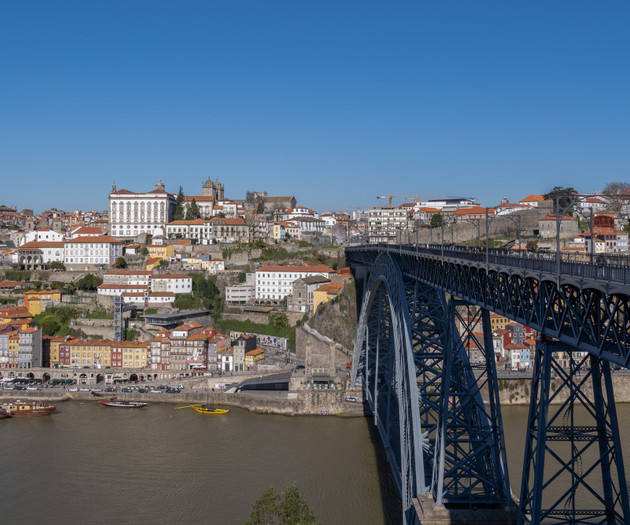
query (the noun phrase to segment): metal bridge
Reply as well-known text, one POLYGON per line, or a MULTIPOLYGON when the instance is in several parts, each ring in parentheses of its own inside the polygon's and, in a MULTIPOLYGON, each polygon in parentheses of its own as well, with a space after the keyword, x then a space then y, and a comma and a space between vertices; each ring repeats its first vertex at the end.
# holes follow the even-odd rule
POLYGON ((605 524, 630 523, 628 496, 611 376, 611 364, 628 367, 630 359, 629 328, 630 266, 620 259, 620 264, 594 264, 550 257, 531 257, 463 248, 373 245, 346 248, 346 257, 356 279, 360 311, 352 374, 353 385, 362 385, 401 494, 405 523, 432 524, 443 518, 452 523, 546 523, 605 524), (492 311, 537 330, 541 334, 532 359, 533 375, 520 498, 512 494, 508 474, 490 317, 492 311), (481 358, 471 363, 469 348, 478 348, 481 358), (568 357, 568 366, 560 367, 559 352, 568 357))

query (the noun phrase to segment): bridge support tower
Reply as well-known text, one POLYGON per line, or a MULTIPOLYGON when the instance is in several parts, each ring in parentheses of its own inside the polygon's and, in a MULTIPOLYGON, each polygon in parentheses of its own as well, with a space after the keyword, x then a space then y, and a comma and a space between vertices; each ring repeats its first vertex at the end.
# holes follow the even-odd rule
POLYGON ((519 511, 519 525, 538 525, 542 523, 609 524, 630 524, 627 487, 609 363, 595 356, 580 352, 562 343, 539 341, 536 348, 519 511), (568 355, 568 367, 562 367, 558 355, 568 355))

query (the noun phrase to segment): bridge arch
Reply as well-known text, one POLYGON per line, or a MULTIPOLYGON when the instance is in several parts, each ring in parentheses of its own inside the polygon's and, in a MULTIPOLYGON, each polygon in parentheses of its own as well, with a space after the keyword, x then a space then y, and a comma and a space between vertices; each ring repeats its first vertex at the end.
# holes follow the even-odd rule
POLYGON ((497 390, 497 380, 489 318, 490 310, 539 331, 543 338, 536 343, 522 487, 518 513, 519 524, 537 524, 559 512, 574 520, 582 516, 608 516, 617 521, 630 523, 630 512, 609 363, 630 367, 630 268, 622 264, 610 268, 549 258, 522 258, 501 253, 481 254, 475 250, 386 246, 362 246, 345 250, 356 279, 364 282, 352 375, 354 384, 360 381, 380 432, 402 495, 406 523, 415 521, 408 507, 415 485, 420 504, 457 505, 499 510, 499 506, 514 508, 510 495, 497 390), (557 498, 541 488, 565 475, 574 480, 576 485, 557 498), (582 406, 593 419, 593 426, 574 427, 573 417, 564 417, 582 406), (484 363, 473 369, 464 349, 480 345, 484 363), (563 455, 568 441, 575 454, 547 469, 543 458, 563 455), (597 508, 586 508, 582 494, 600 494, 597 508), (581 454, 589 446, 600 451, 595 461, 581 454), (556 352, 568 353, 568 365, 557 363, 556 352), (586 381, 591 382, 592 398, 583 394, 586 381), (484 387, 489 402, 486 410, 480 393, 484 387), (415 432, 413 416, 419 412, 419 432, 415 432), (410 350, 415 371, 409 367, 406 352, 410 350), (407 407, 410 395, 418 410, 407 407), (421 500, 424 489, 434 498, 421 500), (552 399, 560 400, 561 408, 553 408, 552 399), (399 379, 409 379, 409 385, 400 384, 399 379), (383 402, 395 409, 383 410, 383 402), (566 444, 552 449, 554 442, 566 444), (416 465, 416 471, 403 466, 416 465), (584 449, 579 442, 589 442, 584 449))
MULTIPOLYGON (((419 495, 430 494, 439 505, 459 505, 472 499, 479 506, 490 508, 503 508, 511 504, 500 419, 497 384, 485 380, 492 406, 486 410, 480 388, 471 388, 476 380, 467 367, 466 344, 455 330, 456 302, 447 300, 444 293, 404 274, 395 258, 383 252, 376 259, 364 284, 353 366, 353 383, 361 382, 366 400, 371 408, 399 489, 407 522, 413 522, 413 500, 419 495), (457 437, 448 435, 447 422, 457 419, 467 422, 457 437), (456 449, 474 447, 474 459, 462 462, 456 458, 456 449), (482 499, 474 494, 484 488, 493 495, 482 499), (483 422, 483 429, 472 429, 472 420, 483 422), (449 401, 454 396, 461 400, 456 407, 449 401), (471 446, 472 436, 473 431, 479 441, 471 446), (467 386, 471 387, 468 393, 459 391, 467 386)), ((487 366, 494 366, 494 352, 486 353, 487 366)))

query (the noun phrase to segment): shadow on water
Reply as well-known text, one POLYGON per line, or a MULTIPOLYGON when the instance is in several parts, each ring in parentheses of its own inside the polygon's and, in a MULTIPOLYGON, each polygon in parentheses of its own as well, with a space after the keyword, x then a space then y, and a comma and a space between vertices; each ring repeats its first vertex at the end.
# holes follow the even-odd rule
POLYGON ((403 522, 402 508, 402 504, 399 492, 380 437, 377 426, 374 423, 374 419, 366 402, 364 406, 365 421, 368 427, 369 436, 371 441, 374 446, 378 468, 379 484, 381 490, 382 498, 383 522, 389 525, 396 525, 403 522))

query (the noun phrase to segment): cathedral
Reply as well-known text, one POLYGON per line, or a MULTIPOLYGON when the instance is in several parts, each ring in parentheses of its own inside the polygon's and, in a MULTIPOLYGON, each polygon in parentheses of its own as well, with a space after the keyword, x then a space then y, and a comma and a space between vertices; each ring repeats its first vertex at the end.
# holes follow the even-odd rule
POLYGON ((202 196, 207 196, 212 197, 214 201, 223 200, 224 198, 224 185, 220 183, 218 179, 214 182, 209 178, 202 186, 202 196))

